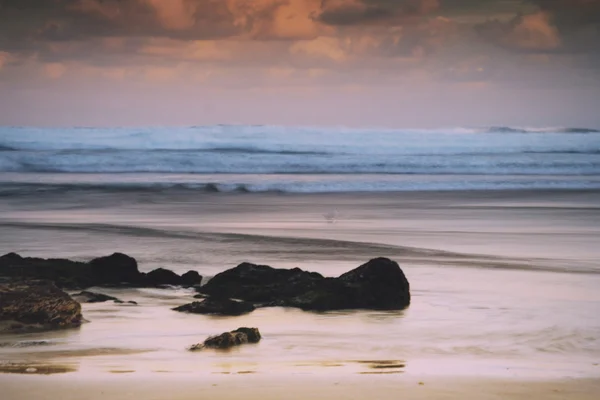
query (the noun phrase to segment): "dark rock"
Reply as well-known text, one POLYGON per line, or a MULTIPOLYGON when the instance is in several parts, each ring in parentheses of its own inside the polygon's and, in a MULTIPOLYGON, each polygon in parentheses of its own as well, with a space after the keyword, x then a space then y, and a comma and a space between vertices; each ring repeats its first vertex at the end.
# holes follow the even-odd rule
POLYGON ((254 305, 248 302, 238 301, 220 297, 209 297, 200 302, 195 302, 174 308, 175 311, 202 314, 210 314, 232 316, 236 316, 251 312, 255 309, 254 305))
POLYGON ((410 285, 405 275, 397 263, 387 258, 376 258, 357 268, 341 275, 338 279, 346 285, 354 289, 361 308, 377 309, 381 310, 390 309, 401 309, 407 307, 410 303, 410 285))
POLYGON ((262 338, 258 328, 253 328, 241 327, 231 332, 234 333, 241 333, 239 332, 246 334, 249 343, 258 343, 261 339, 262 338))
POLYGON ((115 253, 109 256, 94 259, 89 263, 96 281, 100 284, 122 284, 120 283, 136 284, 141 283, 144 275, 139 272, 137 262, 134 258, 121 253, 115 253))
POLYGON ((109 301, 113 301, 117 303, 123 303, 123 301, 115 297, 114 297, 99 293, 86 291, 80 292, 71 296, 82 303, 99 303, 109 301))
POLYGON ((74 289, 83 289, 94 286, 117 286, 140 287, 168 285, 181 285, 192 286, 201 282, 201 276, 196 272, 190 271, 182 277, 169 270, 159 269, 146 274, 139 272, 137 262, 134 258, 120 253, 116 253, 110 256, 97 258, 87 263, 61 259, 24 258, 15 253, 10 253, 0 257, 0 278, 5 278, 26 280, 35 279, 48 280, 54 282, 59 288, 74 289))
POLYGON ((152 285, 180 285, 182 282, 182 278, 171 270, 159 268, 150 272, 146 276, 146 282, 152 285))
POLYGON ((0 283, 0 330, 18 330, 22 331, 65 328, 78 326, 82 323, 81 306, 67 294, 48 281, 19 281, 8 283, 0 283))
POLYGON ((321 311, 347 309, 400 310, 410 305, 409 283, 397 263, 386 258, 376 258, 361 266, 336 278, 325 278, 318 274, 306 272, 299 269, 284 270, 246 263, 217 275, 204 286, 197 289, 203 294, 226 296, 252 302, 260 306, 273 306, 296 307, 305 310, 321 311))
POLYGON ((260 331, 256 328, 239 328, 234 331, 222 333, 221 335, 213 336, 208 338, 202 343, 194 345, 190 348, 191 351, 200 350, 205 348, 226 349, 248 343, 258 343, 261 338, 260 331))
POLYGON ((0 276, 15 279, 27 280, 29 279, 48 280, 53 282, 59 287, 76 289, 88 287, 94 285, 95 279, 92 273, 91 266, 85 263, 62 259, 25 258, 14 253, 10 253, 0 257, 0 276))
POLYGON ((188 271, 181 276, 181 284, 185 286, 189 286, 200 285, 202 281, 202 276, 196 271, 188 271))
POLYGON ((256 303, 268 303, 282 298, 301 294, 324 279, 321 274, 306 272, 298 268, 292 269, 276 269, 269 266, 243 263, 236 267, 216 275, 205 285, 197 289, 202 293, 217 296, 240 299, 256 303))

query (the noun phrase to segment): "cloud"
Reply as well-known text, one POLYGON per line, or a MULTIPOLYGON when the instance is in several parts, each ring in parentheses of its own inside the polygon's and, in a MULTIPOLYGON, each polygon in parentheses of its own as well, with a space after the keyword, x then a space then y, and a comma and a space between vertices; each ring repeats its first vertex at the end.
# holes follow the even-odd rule
POLYGON ((600 0, 529 0, 535 4, 543 11, 550 13, 555 19, 558 26, 562 29, 577 29, 589 24, 600 25, 600 0))
POLYGON ((257 84, 251 77, 261 75, 277 77, 279 82, 303 78, 303 82, 325 76, 323 81, 347 84, 362 79, 373 82, 396 82, 401 76, 425 76, 439 81, 473 82, 520 76, 525 73, 509 66, 533 55, 547 56, 533 59, 522 68, 534 71, 538 64, 552 64, 560 54, 569 54, 562 69, 587 68, 589 75, 599 75, 598 31, 593 14, 600 0, 547 1, 536 0, 172 0, 0 0, 0 73, 4 82, 35 73, 42 79, 59 78, 61 84, 76 74, 112 81, 128 81, 138 75, 147 81, 168 82, 183 80, 228 84, 236 73, 247 78, 236 80, 241 85, 257 84), (233 71, 223 80, 218 71, 233 71), (30 69, 18 71, 26 62, 30 69), (583 14, 576 6, 587 11, 583 14))
POLYGON ((520 49, 529 50, 553 50, 560 46, 561 42, 560 35, 557 28, 551 22, 551 16, 546 12, 540 12, 533 14, 524 16, 517 20, 509 33, 504 39, 506 43, 520 49))
POLYGON ((301 55, 316 58, 331 60, 337 62, 345 61, 348 57, 347 49, 342 40, 334 37, 318 37, 317 39, 311 40, 300 41, 291 46, 289 50, 292 55, 301 55))
POLYGON ((198 3, 185 0, 140 0, 144 3, 146 3, 153 7, 161 24, 167 29, 182 30, 191 28, 195 23, 195 14, 199 5, 198 3))
POLYGON ((60 78, 66 73, 67 69, 65 65, 61 63, 48 63, 44 65, 43 70, 45 76, 51 79, 58 79, 60 78))
POLYGON ((1 71, 3 67, 9 63, 14 60, 14 56, 7 52, 0 51, 0 69, 1 71))
POLYGON ((532 14, 517 16, 510 21, 506 22, 495 21, 488 21, 476 27, 476 31, 486 40, 494 44, 502 47, 506 49, 527 52, 549 52, 557 50, 562 44, 562 40, 561 35, 558 29, 553 23, 553 19, 551 14, 545 11, 539 11, 532 14))
POLYGON ((321 0, 224 0, 233 18, 233 25, 249 37, 256 39, 285 39, 289 40, 315 38, 325 29, 311 17, 321 8, 321 0))
POLYGON ((223 61, 230 60, 234 58, 233 52, 235 47, 235 43, 210 40, 182 41, 164 38, 151 39, 144 43, 137 54, 150 56, 162 59, 194 61, 223 61))
POLYGON ((439 0, 399 0, 395 1, 389 0, 323 0, 321 12, 315 17, 322 22, 331 25, 339 25, 343 26, 354 25, 379 24, 383 23, 390 24, 398 24, 411 18, 426 15, 438 10, 440 5, 439 0))

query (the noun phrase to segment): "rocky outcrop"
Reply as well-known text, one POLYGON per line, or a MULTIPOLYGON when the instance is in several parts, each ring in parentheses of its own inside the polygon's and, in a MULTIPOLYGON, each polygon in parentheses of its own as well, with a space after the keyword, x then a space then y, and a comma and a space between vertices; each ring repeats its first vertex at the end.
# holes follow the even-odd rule
POLYGON ((22 257, 15 253, 10 253, 0 257, 0 277, 7 277, 15 279, 38 279, 51 281, 61 288, 83 288, 93 286, 97 278, 93 275, 91 266, 85 263, 73 261, 65 259, 44 259, 40 258, 22 257))
POLYGON ((261 339, 261 335, 258 328, 238 328, 236 330, 207 338, 203 343, 196 344, 190 347, 191 352, 207 348, 220 349, 226 349, 248 343, 258 343, 261 339))
POLYGON ((139 271, 137 262, 133 257, 120 253, 115 253, 109 256, 94 259, 87 263, 74 261, 66 259, 49 259, 22 257, 15 253, 10 253, 0 257, 0 277, 5 277, 21 279, 40 279, 52 281, 59 287, 69 289, 82 289, 94 286, 117 286, 140 287, 152 287, 164 285, 178 285, 191 286, 200 284, 202 278, 196 271, 191 271, 181 276, 171 271, 161 268, 146 274, 139 271))
POLYGON ((137 262, 133 257, 120 253, 115 253, 109 256, 94 259, 89 262, 92 274, 97 282, 104 285, 117 285, 122 283, 141 284, 144 280, 144 275, 139 272, 137 262))
POLYGON ((166 269, 160 268, 149 272, 146 276, 146 282, 155 285, 171 285, 188 286, 201 285, 202 278, 198 272, 194 271, 189 271, 180 276, 172 271, 166 269))
POLYGON ((83 291, 72 295, 73 298, 81 303, 100 303, 104 302, 111 301, 118 304, 126 304, 137 305, 137 302, 133 301, 128 301, 126 302, 115 297, 99 293, 87 291, 83 291))
POLYGON ((306 272, 298 268, 290 269, 277 269, 264 265, 257 265, 249 263, 242 263, 236 267, 218 274, 205 285, 199 288, 198 292, 214 296, 236 298, 259 304, 271 303, 284 298, 300 295, 324 280, 323 276, 317 273, 306 272))
POLYGON ((100 303, 110 301, 119 302, 123 302, 115 297, 99 293, 87 291, 83 291, 72 295, 72 297, 81 303, 100 303))
POLYGON ((297 268, 289 270, 272 268, 268 266, 245 263, 217 275, 204 286, 198 288, 198 292, 209 295, 242 299, 260 306, 272 306, 295 307, 305 310, 321 311, 347 309, 397 310, 408 307, 410 303, 410 289, 408 280, 396 262, 386 258, 376 258, 336 278, 326 278, 317 273, 306 272, 297 268))
POLYGON ((15 281, 17 282, 0 283, 0 331, 26 331, 78 327, 82 321, 81 306, 66 293, 61 290, 52 283, 47 281, 15 281))
POLYGON ((236 316, 248 313, 254 310, 255 306, 251 303, 242 301, 238 301, 220 297, 209 297, 200 302, 195 302, 174 308, 175 311, 202 314, 208 314, 230 316, 236 316))

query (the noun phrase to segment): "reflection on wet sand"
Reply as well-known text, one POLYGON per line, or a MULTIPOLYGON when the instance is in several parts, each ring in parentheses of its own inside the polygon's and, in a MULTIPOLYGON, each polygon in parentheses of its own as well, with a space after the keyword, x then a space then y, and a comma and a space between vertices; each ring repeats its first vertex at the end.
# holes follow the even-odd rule
POLYGON ((0 373, 25 374, 31 374, 46 375, 59 374, 77 371, 77 364, 53 364, 31 363, 0 363, 0 373))
POLYGON ((367 367, 376 371, 362 371, 358 374, 396 374, 403 373, 406 366, 405 362, 397 360, 371 360, 367 361, 356 361, 361 364, 367 365, 367 367))
POLYGON ((353 369, 353 366, 359 365, 360 370, 356 373, 363 374, 382 374, 403 373, 406 366, 406 362, 401 360, 350 360, 346 361, 323 361, 311 363, 305 363, 295 364, 295 367, 315 367, 319 368, 340 367, 353 369), (370 369, 364 372, 364 368, 370 369))
POLYGON ((39 351, 28 353, 19 353, 23 356, 30 354, 35 355, 36 358, 52 359, 59 358, 91 357, 100 356, 120 356, 140 354, 150 352, 153 350, 118 348, 90 348, 88 349, 65 349, 61 350, 39 351))

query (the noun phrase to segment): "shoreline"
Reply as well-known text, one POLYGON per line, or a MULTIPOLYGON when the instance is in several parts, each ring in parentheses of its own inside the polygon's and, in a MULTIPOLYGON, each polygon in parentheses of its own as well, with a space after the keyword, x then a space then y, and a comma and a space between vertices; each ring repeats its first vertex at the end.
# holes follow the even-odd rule
POLYGON ((585 269, 599 271, 598 248, 600 190, 575 190, 461 191, 378 193, 257 194, 170 192, 72 192, 0 198, 3 232, 0 248, 25 255, 87 260, 117 251, 136 257, 143 272, 163 267, 180 274, 192 269, 211 277, 244 261, 338 276, 374 257, 386 256, 399 262, 409 279, 414 298, 410 308, 400 313, 363 312, 318 314, 278 308, 264 309, 233 319, 175 313, 171 309, 192 301, 192 291, 152 289, 101 292, 140 304, 136 308, 107 303, 84 305, 83 317, 92 322, 74 331, 30 336, 14 340, 49 340, 52 348, 2 348, 2 359, 18 362, 72 362, 77 372, 49 376, 0 373, 0 386, 10 383, 13 398, 44 398, 45 392, 67 399, 107 396, 119 398, 288 398, 297 390, 296 398, 396 398, 404 391, 409 398, 479 398, 490 391, 490 399, 507 398, 506 389, 515 388, 514 399, 598 398, 599 357, 597 312, 599 275, 572 273, 585 269), (265 336, 264 343, 230 353, 188 355, 185 348, 210 336, 243 326, 258 327, 265 336), (544 266, 556 274, 495 268, 509 260, 522 267, 544 266), (362 360, 388 361, 382 369, 357 363, 362 360), (330 224, 323 216, 336 208, 339 213, 336 222, 330 224), (391 370, 392 361, 406 366, 391 370), (147 390, 145 382, 153 382, 154 390, 147 390), (151 352, 127 354, 131 349, 151 352))

